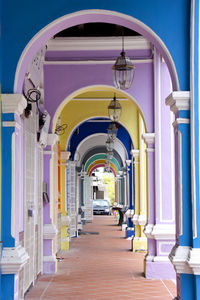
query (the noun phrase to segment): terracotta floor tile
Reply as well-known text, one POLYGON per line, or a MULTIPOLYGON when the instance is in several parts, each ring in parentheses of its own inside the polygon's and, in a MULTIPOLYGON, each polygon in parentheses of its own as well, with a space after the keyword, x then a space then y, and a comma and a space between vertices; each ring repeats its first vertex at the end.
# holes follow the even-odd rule
POLYGON ((33 288, 25 295, 25 300, 106 300, 171 300, 176 294, 176 288, 174 282, 167 280, 166 281, 145 279, 143 276, 143 265, 144 253, 132 253, 130 250, 130 240, 125 239, 124 234, 116 224, 116 222, 112 216, 95 216, 93 223, 89 223, 84 226, 83 230, 88 232, 93 231, 99 232, 99 235, 81 235, 77 238, 72 239, 70 243, 70 251, 60 253, 64 259, 58 263, 58 272, 54 275, 45 275, 41 276, 33 288))

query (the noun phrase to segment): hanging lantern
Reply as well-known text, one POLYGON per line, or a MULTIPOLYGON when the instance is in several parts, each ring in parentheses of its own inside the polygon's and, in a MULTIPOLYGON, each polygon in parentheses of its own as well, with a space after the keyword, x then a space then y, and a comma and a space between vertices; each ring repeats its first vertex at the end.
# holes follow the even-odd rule
POLYGON ((116 87, 120 89, 126 89, 130 88, 131 85, 134 77, 135 67, 129 58, 125 56, 124 45, 124 37, 122 37, 122 51, 119 57, 117 57, 116 61, 113 67, 112 66, 113 74, 113 80, 116 87))
POLYGON ((112 160, 113 156, 113 151, 108 151, 107 154, 107 158, 108 160, 112 160))
POLYGON ((110 163, 107 159, 106 161, 105 166, 105 172, 110 172, 110 163))
POLYGON ((120 104, 118 100, 117 101, 115 94, 113 100, 112 99, 108 107, 108 111, 109 117, 111 120, 111 121, 115 122, 119 121, 121 115, 121 111, 122 109, 120 104))
POLYGON ((106 145, 107 151, 112 151, 114 147, 114 143, 113 139, 108 136, 108 138, 106 142, 106 145))
POLYGON ((107 128, 108 137, 112 139, 114 141, 116 138, 118 129, 117 128, 115 123, 111 122, 109 125, 108 130, 107 128))

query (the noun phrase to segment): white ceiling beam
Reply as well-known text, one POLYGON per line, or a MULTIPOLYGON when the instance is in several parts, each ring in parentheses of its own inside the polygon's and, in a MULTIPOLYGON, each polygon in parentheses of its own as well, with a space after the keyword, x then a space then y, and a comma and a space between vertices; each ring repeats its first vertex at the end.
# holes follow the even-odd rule
MULTIPOLYGON (((47 51, 65 51, 94 50, 117 50, 121 51, 122 47, 122 37, 116 37, 113 36, 109 37, 62 37, 50 39, 47 44, 47 51)), ((125 50, 142 50, 151 49, 151 43, 147 41, 144 37, 140 36, 124 36, 124 46, 125 50)))

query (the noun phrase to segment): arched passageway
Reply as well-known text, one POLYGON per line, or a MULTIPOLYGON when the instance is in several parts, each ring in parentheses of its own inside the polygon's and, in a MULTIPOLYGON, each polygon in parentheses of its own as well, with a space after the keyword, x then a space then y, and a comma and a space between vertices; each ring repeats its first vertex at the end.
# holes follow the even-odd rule
MULTIPOLYGON (((88 168, 88 174, 84 164, 77 167, 77 160, 72 160, 69 140, 77 125, 91 118, 102 118, 103 122, 107 116, 107 100, 112 98, 111 93, 116 92, 118 98, 122 97, 122 116, 120 121, 129 134, 129 147, 125 156, 121 156, 122 163, 117 170, 119 162, 116 154, 111 166, 117 172, 120 179, 117 183, 118 199, 123 196, 128 199, 128 203, 123 203, 128 221, 127 233, 134 228, 131 236, 133 251, 146 250, 148 241, 148 254, 145 258, 145 273, 147 277, 174 277, 175 273, 168 257, 175 242, 175 221, 173 132, 171 124, 174 118, 163 104, 170 91, 179 89, 179 82, 174 63, 168 49, 156 34, 141 22, 131 17, 108 11, 86 11, 66 16, 52 23, 32 39, 22 55, 18 65, 15 83, 15 91, 24 93, 26 98, 31 88, 37 89, 39 96, 37 105, 29 98, 28 109, 24 110, 26 102, 23 96, 13 98, 18 110, 14 111, 18 125, 15 134, 9 129, 11 120, 6 118, 6 114, 11 112, 6 102, 9 96, 3 97, 4 129, 3 134, 4 146, 2 155, 4 156, 6 147, 12 150, 7 171, 9 179, 12 175, 13 182, 3 193, 8 192, 7 213, 2 218, 8 229, 4 235, 4 257, 6 257, 6 249, 17 244, 16 252, 20 247, 23 259, 17 271, 17 277, 11 276, 13 290, 16 285, 17 292, 22 298, 30 285, 34 283, 39 273, 55 273, 57 266, 56 254, 60 251, 69 250, 71 238, 78 236, 78 231, 82 225, 80 210, 87 210, 78 200, 82 196, 80 180, 88 175, 92 169, 92 163, 88 168), (137 70, 134 80, 135 84, 128 93, 117 91, 111 86, 109 54, 110 49, 100 49, 103 53, 100 63, 88 63, 88 57, 81 60, 80 53, 76 53, 75 48, 71 49, 75 58, 70 54, 70 50, 56 49, 59 45, 57 38, 48 42, 47 50, 44 44, 51 37, 63 29, 79 24, 81 19, 81 24, 98 22, 113 23, 138 32, 140 36, 139 41, 135 37, 133 51, 135 56, 139 45, 146 48, 139 51, 147 50, 142 59, 136 58, 137 70), (17 174, 22 174, 25 183, 17 190, 18 179, 17 174), (19 214, 14 211, 15 203, 19 204, 18 208, 19 214), (11 185, 17 196, 11 194, 11 185), (146 83, 141 88, 141 78, 146 83), (23 223, 19 216, 25 216, 23 223), (95 69, 98 64, 98 73, 95 69)), ((182 152, 182 139, 188 136, 188 119, 180 117, 179 110, 185 110, 183 116, 188 118, 188 95, 177 92, 167 98, 167 103, 176 114, 174 125, 177 135, 175 136, 177 193, 176 198, 180 200, 182 190, 179 178, 186 179, 183 175, 180 161, 185 153, 182 152), (182 106, 176 105, 181 96, 182 106)), ((191 238, 186 235, 191 229, 191 222, 185 220, 191 210, 181 211, 182 207, 177 200, 176 236, 181 236, 170 256, 176 270, 180 267, 176 263, 179 252, 191 238)), ((180 74, 181 86, 187 80, 180 74)), ((126 142, 121 136, 121 141, 127 151, 126 142)), ((186 277, 181 275, 179 281, 185 282, 186 277)), ((87 180, 87 191, 92 186, 87 180)), ((5 267, 10 265, 5 260, 3 263, 5 267)), ((189 274, 187 283, 193 279, 189 274)), ((188 200, 184 193, 183 202, 188 200)), ((180 62, 176 60, 178 71, 180 62)), ((102 164, 102 159, 96 162, 102 164)), ((98 49, 90 48, 93 52, 98 49)), ((3 275, 3 282, 7 278, 3 275)), ((65 45, 69 45, 69 39, 65 45)))

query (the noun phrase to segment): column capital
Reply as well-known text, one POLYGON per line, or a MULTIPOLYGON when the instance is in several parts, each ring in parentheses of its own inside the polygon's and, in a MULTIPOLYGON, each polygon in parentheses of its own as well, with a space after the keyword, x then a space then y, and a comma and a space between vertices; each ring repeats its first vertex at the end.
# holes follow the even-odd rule
POLYGON ((143 132, 142 137, 147 146, 152 145, 154 146, 155 142, 155 133, 144 133, 143 132))
POLYGON ((132 149, 131 151, 130 149, 130 154, 135 158, 139 158, 140 150, 136 149, 132 149))
POLYGON ((190 267, 192 270, 193 274, 198 275, 200 275, 200 248, 194 248, 190 249, 190 251, 188 263, 190 267))
POLYGON ((191 247, 187 246, 179 246, 175 245, 172 249, 171 254, 170 252, 169 258, 175 269, 177 273, 182 274, 193 274, 192 270, 188 264, 189 257, 190 253, 191 247))
POLYGON ((53 146, 54 145, 58 142, 59 139, 57 134, 56 134, 50 133, 52 134, 48 134, 47 141, 47 145, 53 146))
POLYGON ((69 151, 61 151, 60 155, 61 153, 61 160, 68 160, 71 154, 71 152, 69 151))
POLYGON ((167 97, 165 101, 166 105, 170 106, 170 110, 175 113, 182 110, 189 110, 190 108, 190 92, 188 91, 174 91, 167 97))
POLYGON ((46 239, 52 239, 57 235, 58 231, 56 228, 55 224, 44 224, 43 229, 43 238, 46 239))
POLYGON ((0 266, 1 268, 2 274, 14 274, 18 273, 27 262, 29 258, 28 254, 25 250, 21 245, 19 245, 15 247, 7 247, 3 248, 2 255, 0 262, 0 266))
POLYGON ((9 113, 17 114, 19 116, 22 114, 27 105, 27 102, 25 98, 22 94, 2 94, 2 111, 4 114, 9 113))

